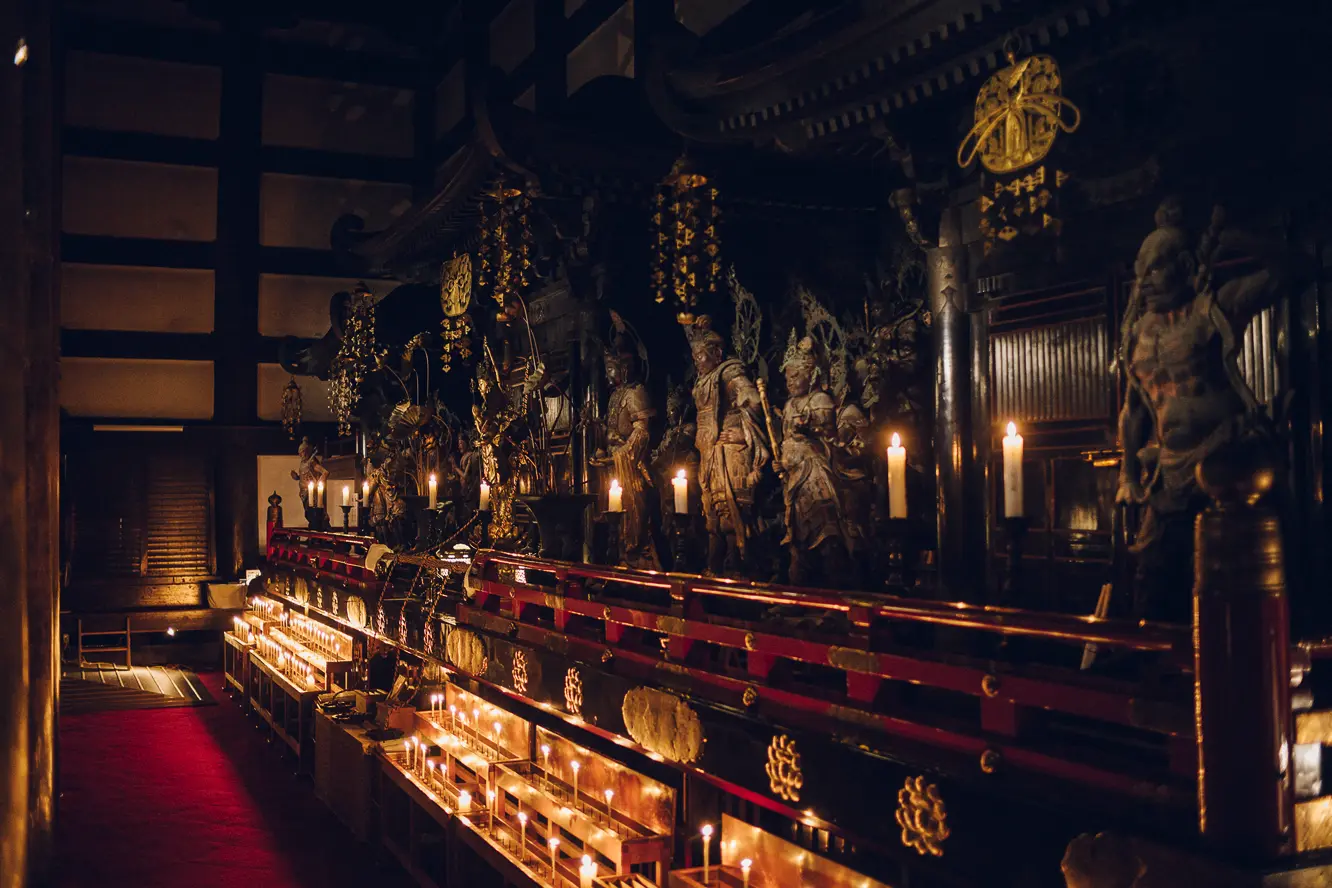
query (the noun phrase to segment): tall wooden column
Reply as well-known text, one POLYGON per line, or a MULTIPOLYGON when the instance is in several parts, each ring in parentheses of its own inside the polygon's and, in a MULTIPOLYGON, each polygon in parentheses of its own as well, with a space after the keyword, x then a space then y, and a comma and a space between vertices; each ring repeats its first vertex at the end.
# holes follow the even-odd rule
POLYGON ((0 306, 0 414, 0 888, 22 888, 27 877, 30 759, 27 571, 26 430, 26 368, 28 299, 23 206, 23 69, 15 65, 9 53, 23 35, 19 4, 0 4, 0 47, 6 47, 0 62, 0 119, 7 122, 0 129, 0 306))
POLYGON ((258 290, 259 280, 261 137, 263 86, 259 33, 254 22, 241 14, 225 21, 218 159, 218 208, 215 268, 214 336, 216 343, 214 387, 214 421, 216 426, 216 512, 219 574, 229 579, 240 575, 248 556, 257 557, 258 531, 257 463, 253 437, 243 431, 257 421, 258 290))
POLYGON ((29 628, 28 655, 31 693, 30 698, 29 868, 31 885, 40 886, 52 883, 56 808, 56 719, 60 672, 59 579, 59 513, 58 298, 59 240, 57 162, 59 157, 56 94, 57 54, 51 17, 54 4, 40 0, 26 0, 25 32, 32 51, 23 69, 25 115, 24 138, 24 173, 29 297, 26 398, 27 593, 29 628))
POLYGON ((947 210, 941 219, 939 245, 927 251, 928 286, 936 364, 935 385, 934 444, 938 506, 938 559, 942 594, 953 599, 974 598, 974 563, 983 553, 970 551, 972 534, 968 527, 977 504, 968 500, 968 478, 972 463, 973 432, 971 422, 971 323, 967 308, 966 250, 962 245, 957 210, 947 210))

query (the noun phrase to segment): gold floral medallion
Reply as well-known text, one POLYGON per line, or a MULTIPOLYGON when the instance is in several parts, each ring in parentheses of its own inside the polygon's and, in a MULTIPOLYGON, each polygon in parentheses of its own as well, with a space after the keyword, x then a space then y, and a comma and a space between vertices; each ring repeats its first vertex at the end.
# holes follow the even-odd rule
POLYGON ((926 783, 923 775, 906 779, 903 789, 899 790, 896 820, 901 830, 901 839, 904 845, 913 848, 922 856, 929 855, 939 857, 943 855, 942 843, 951 835, 946 820, 946 808, 936 785, 926 783))

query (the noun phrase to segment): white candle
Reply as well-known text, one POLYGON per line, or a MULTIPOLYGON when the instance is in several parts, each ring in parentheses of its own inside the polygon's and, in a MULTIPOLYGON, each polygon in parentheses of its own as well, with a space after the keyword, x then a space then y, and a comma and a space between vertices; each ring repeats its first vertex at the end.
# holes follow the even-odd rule
POLYGON ((362 484, 362 501, 367 502, 369 497, 370 487, 370 482, 366 479, 362 484))
POLYGON ((432 760, 427 762, 428 780, 428 787, 433 790, 435 783, 435 764, 432 760))
POLYGON ((606 803, 608 820, 612 819, 611 808, 612 799, 614 795, 614 791, 608 788, 604 792, 606 803))
POLYGON ((346 506, 350 504, 350 485, 344 485, 342 491, 342 505, 346 506))
POLYGON ((406 759, 407 767, 409 770, 412 766, 415 738, 413 737, 408 739, 406 746, 406 759))
POLYGON ((315 498, 315 482, 312 480, 307 483, 307 505, 312 508, 317 507, 318 504, 315 498))
POLYGON ((1017 432, 1015 423, 1009 422, 1007 426, 1007 434, 1003 440, 1003 476, 1004 514, 1006 518, 1022 517, 1024 511, 1022 466, 1023 452, 1023 439, 1017 432))
POLYGON ((484 512, 490 510, 490 485, 482 480, 480 487, 480 491, 479 510, 484 512))
POLYGON ((592 860, 590 855, 583 855, 579 872, 580 880, 580 888, 592 888, 597 872, 596 864, 592 860))
POLYGON ((740 860, 741 871, 742 869, 743 888, 749 888, 750 871, 752 866, 752 860, 748 858, 740 860))
POLYGON ((900 436, 896 433, 892 433, 891 444, 887 450, 888 481, 889 493, 889 517, 893 519, 905 519, 908 515, 906 481, 906 450, 901 445, 900 436))
POLYGON ((703 839, 703 884, 707 884, 709 877, 710 859, 709 861, 710 849, 710 842, 713 832, 713 828, 711 824, 707 824, 702 827, 701 831, 703 839))
POLYGON ((688 483, 685 469, 679 469, 672 481, 674 496, 674 512, 677 514, 687 514, 688 510, 688 483))
POLYGON ((581 766, 579 762, 575 760, 571 764, 573 775, 572 786, 573 784, 573 799, 574 807, 577 808, 578 798, 578 779, 581 766))
POLYGON ((525 859, 525 830, 528 819, 526 812, 519 812, 517 816, 520 824, 520 832, 519 855, 520 860, 525 859))
POLYGON ((430 473, 428 480, 428 496, 429 498, 428 507, 433 510, 437 504, 437 478, 434 473, 430 473))
POLYGON ((554 879, 556 873, 557 851, 560 841, 557 837, 551 836, 548 841, 550 852, 552 879, 554 879))
POLYGON ((318 481, 317 486, 318 506, 322 507, 326 505, 325 490, 325 484, 322 479, 318 481))
POLYGON ((470 813, 472 798, 470 792, 463 790, 459 796, 459 807, 460 813, 470 813))
POLYGON ((623 511, 622 502, 622 487, 617 479, 611 479, 608 497, 608 511, 612 513, 618 513, 623 511))
POLYGON ((450 705, 449 708, 451 716, 451 726, 454 733, 457 733, 457 710, 455 705, 450 705))

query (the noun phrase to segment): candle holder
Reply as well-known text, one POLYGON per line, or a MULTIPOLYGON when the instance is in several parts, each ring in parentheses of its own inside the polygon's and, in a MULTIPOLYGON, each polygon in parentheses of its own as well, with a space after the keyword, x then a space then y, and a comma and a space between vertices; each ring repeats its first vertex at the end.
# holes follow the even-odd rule
POLYGON ((488 509, 479 511, 480 533, 480 548, 486 549, 491 547, 491 528, 492 512, 488 509))
POLYGON ((352 506, 348 504, 340 505, 340 508, 343 514, 343 520, 342 525, 344 532, 350 531, 350 515, 352 506))
POLYGON ((672 512, 669 531, 670 537, 670 550, 672 562, 672 569, 677 572, 688 572, 689 568, 688 559, 688 537, 691 527, 691 516, 686 513, 672 512))
POLYGON ((607 542, 606 559, 611 565, 616 566, 623 564, 622 538, 623 512, 604 512, 604 518, 607 528, 607 542))
POLYGON ((1000 604, 1004 606, 1019 606, 1023 582, 1023 552, 1025 539, 1030 521, 1024 516, 1003 518, 1003 523, 1007 553, 1007 562, 1000 590, 1000 604))
POLYGON ((884 585, 887 591, 906 591, 914 587, 914 560, 912 556, 912 545, 910 520, 902 518, 890 518, 885 523, 885 549, 886 569, 884 573, 884 585))
POLYGON ((328 516, 324 508, 319 506, 306 506, 305 513, 308 527, 312 530, 317 531, 324 531, 328 529, 328 516))

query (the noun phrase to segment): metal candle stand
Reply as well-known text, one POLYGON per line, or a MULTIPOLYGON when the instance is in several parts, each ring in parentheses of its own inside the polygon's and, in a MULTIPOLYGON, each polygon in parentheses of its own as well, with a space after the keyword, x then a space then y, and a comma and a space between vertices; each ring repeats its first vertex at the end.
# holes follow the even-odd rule
POLYGON ((691 516, 686 513, 672 512, 669 531, 670 541, 671 567, 675 572, 685 572, 689 570, 688 559, 688 536, 691 529, 691 516))
POLYGON ((312 530, 317 531, 324 531, 328 529, 328 516, 323 507, 313 506, 306 506, 304 511, 308 527, 312 530))
POLYGON ((1005 606, 1018 606, 1023 580, 1023 547, 1029 524, 1027 517, 1004 517, 1003 522, 1007 552, 1007 561, 1000 592, 1000 603, 1005 606))
POLYGON ((345 533, 350 531, 350 514, 352 506, 348 504, 345 504, 340 506, 343 516, 342 526, 345 533))
POLYGON ((623 512, 607 512, 603 513, 608 531, 606 557, 611 564, 617 566, 624 563, 622 539, 623 512))
POLYGON ((914 587, 914 561, 910 519, 892 518, 886 521, 886 552, 887 568, 884 574, 884 584, 889 590, 898 589, 909 590, 914 587))

